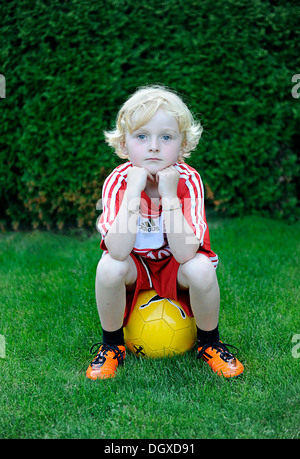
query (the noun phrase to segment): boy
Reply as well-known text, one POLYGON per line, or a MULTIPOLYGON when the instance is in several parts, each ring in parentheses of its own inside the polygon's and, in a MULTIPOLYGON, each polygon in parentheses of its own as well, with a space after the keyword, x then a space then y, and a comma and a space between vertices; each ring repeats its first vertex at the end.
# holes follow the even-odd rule
POLYGON ((116 168, 108 177, 103 186, 103 211, 97 225, 102 237, 100 246, 104 251, 97 268, 96 279, 96 300, 103 333, 103 343, 97 343, 92 347, 102 345, 87 370, 86 376, 91 379, 104 379, 114 377, 119 365, 123 364, 125 353, 123 330, 140 290, 154 288, 160 296, 178 300, 187 314, 195 317, 197 327, 198 357, 206 361, 213 371, 226 377, 237 376, 243 372, 243 366, 219 339, 218 324, 220 298, 216 272, 219 257, 211 250, 204 206, 204 197, 202 181, 197 171, 183 162, 197 146, 202 132, 202 126, 195 121, 186 105, 174 92, 161 86, 139 88, 125 103, 118 113, 116 130, 105 133, 107 143, 113 147, 118 155, 129 160, 116 168))

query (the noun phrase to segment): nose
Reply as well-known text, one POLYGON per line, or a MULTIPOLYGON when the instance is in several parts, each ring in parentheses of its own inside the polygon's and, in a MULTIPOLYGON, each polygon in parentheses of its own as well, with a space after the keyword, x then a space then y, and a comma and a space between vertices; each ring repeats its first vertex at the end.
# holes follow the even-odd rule
POLYGON ((153 137, 152 139, 151 137, 151 141, 149 147, 149 151, 155 152, 153 151, 159 151, 159 143, 157 139, 158 138, 153 137))

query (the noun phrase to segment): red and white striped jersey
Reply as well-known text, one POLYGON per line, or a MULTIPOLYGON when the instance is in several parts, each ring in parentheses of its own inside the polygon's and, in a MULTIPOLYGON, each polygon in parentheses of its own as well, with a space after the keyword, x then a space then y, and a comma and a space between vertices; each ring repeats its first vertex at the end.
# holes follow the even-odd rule
MULTIPOLYGON (((208 227, 205 214, 204 201, 204 191, 202 181, 198 172, 193 168, 185 163, 175 163, 174 165, 180 175, 177 191, 177 195, 181 202, 182 206, 182 211, 187 221, 192 228, 199 242, 199 251, 207 254, 216 268, 218 262, 218 257, 215 253, 211 251, 208 227)), ((137 233, 133 252, 138 255, 155 260, 159 260, 168 257, 172 255, 164 228, 164 220, 162 208, 160 204, 157 206, 148 196, 145 192, 142 192, 140 202, 140 208, 137 233)), ((127 171, 132 166, 132 162, 128 161, 113 170, 104 183, 102 191, 102 205, 103 211, 97 222, 97 229, 101 232, 102 238, 100 246, 102 250, 106 251, 105 241, 105 237, 116 217, 122 202, 127 185, 127 171)))

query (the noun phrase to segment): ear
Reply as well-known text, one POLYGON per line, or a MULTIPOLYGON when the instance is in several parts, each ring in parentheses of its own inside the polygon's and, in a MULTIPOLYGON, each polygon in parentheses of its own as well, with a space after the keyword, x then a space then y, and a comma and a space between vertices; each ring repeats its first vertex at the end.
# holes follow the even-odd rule
POLYGON ((181 152, 182 154, 182 151, 186 148, 187 144, 187 139, 185 138, 182 143, 181 148, 180 154, 181 152))
POLYGON ((187 140, 185 139, 182 143, 178 157, 178 162, 184 162, 184 158, 183 156, 185 152, 184 150, 187 144, 187 140))
POLYGON ((125 140, 124 140, 120 142, 120 147, 123 155, 127 157, 128 157, 127 149, 125 140))

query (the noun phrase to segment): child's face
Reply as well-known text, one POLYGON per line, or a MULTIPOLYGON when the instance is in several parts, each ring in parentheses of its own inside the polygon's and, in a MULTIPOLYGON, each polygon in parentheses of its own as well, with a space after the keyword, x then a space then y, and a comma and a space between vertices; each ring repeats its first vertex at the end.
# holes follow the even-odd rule
POLYGON ((181 148, 183 135, 179 132, 178 121, 171 115, 162 110, 158 110, 149 122, 131 133, 126 133, 124 149, 133 165, 147 169, 154 176, 157 172, 170 166, 177 162, 181 148))

